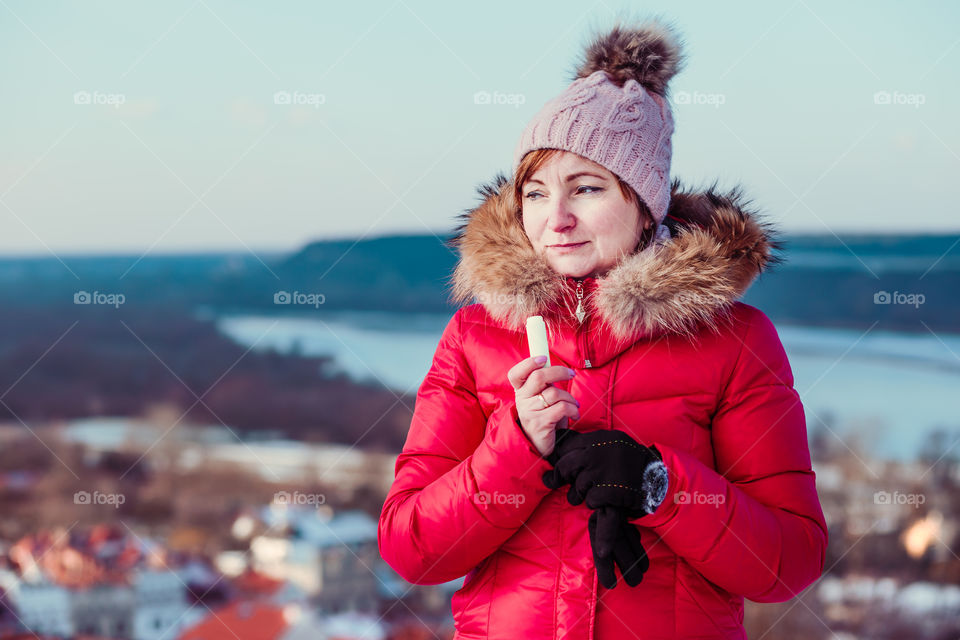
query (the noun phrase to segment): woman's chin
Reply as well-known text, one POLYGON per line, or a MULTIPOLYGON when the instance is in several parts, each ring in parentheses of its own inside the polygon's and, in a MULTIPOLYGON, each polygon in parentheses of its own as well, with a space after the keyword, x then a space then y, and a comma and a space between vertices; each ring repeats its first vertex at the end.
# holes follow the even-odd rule
POLYGON ((593 263, 587 263, 582 259, 571 259, 567 260, 562 257, 553 257, 549 262, 550 266, 558 273, 566 277, 574 277, 576 278, 588 276, 593 270, 593 263))

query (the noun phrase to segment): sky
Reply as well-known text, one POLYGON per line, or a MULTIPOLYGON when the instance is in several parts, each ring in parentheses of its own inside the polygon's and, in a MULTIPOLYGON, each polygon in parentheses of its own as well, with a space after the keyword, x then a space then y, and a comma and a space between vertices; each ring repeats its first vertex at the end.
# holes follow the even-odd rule
POLYGON ((0 87, 0 255, 157 254, 226 250, 293 251, 313 240, 452 232, 456 216, 478 203, 476 187, 511 169, 512 152, 526 123, 571 81, 571 70, 589 37, 615 20, 657 17, 672 23, 683 37, 687 63, 670 84, 675 121, 671 175, 692 186, 740 186, 766 218, 786 233, 960 232, 957 200, 950 191, 960 176, 960 34, 960 4, 953 2, 617 2, 613 0, 459 3, 406 0, 347 3, 310 1, 168 0, 161 2, 0 0, 0 87))

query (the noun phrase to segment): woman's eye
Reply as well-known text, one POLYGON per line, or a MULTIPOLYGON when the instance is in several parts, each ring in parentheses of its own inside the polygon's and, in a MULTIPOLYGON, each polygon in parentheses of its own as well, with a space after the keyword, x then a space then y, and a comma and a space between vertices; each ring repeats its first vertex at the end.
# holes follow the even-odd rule
MULTIPOLYGON (((577 189, 577 193, 589 193, 600 192, 604 190, 602 187, 598 187, 586 185, 580 185, 577 189), (581 190, 585 189, 590 190, 585 192, 581 190)), ((542 196, 541 192, 535 191, 526 194, 526 199, 535 199, 535 196, 542 196)))

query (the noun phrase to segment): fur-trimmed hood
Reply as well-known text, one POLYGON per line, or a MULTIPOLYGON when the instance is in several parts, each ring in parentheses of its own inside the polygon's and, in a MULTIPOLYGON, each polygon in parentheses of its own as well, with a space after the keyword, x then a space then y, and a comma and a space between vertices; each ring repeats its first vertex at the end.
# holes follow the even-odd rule
POLYGON ((671 199, 665 223, 672 237, 626 256, 603 274, 579 279, 560 275, 534 249, 523 230, 511 180, 498 173, 492 182, 478 187, 482 203, 460 215, 459 224, 449 244, 460 252, 460 259, 451 278, 453 303, 480 302, 494 319, 510 329, 524 331, 527 316, 540 315, 578 324, 573 314, 577 281, 583 282, 588 315, 584 322, 597 319, 617 341, 633 342, 643 336, 678 334, 691 337, 704 327, 717 332, 732 305, 767 267, 783 260, 773 252, 783 248, 771 225, 749 210, 739 187, 722 194, 713 186, 699 192, 684 190, 676 178, 671 185, 671 199))

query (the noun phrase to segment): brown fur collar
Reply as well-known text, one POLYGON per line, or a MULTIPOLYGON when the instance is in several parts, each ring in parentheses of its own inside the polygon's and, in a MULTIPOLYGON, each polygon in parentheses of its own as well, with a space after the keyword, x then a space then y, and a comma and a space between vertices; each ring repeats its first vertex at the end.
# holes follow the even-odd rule
MULTIPOLYGON (((716 184, 700 192, 684 191, 676 178, 671 185, 671 200, 665 222, 673 236, 662 244, 628 255, 605 273, 585 280, 592 295, 585 299, 590 313, 608 327, 615 339, 631 341, 645 335, 670 334, 695 335, 701 325, 716 331, 734 302, 768 266, 783 261, 773 252, 783 248, 773 228, 748 209, 739 187, 725 194, 717 193, 716 184)), ((448 245, 457 249, 461 258, 451 278, 453 303, 471 302, 475 297, 495 320, 512 329, 522 331, 529 315, 549 315, 559 308, 569 318, 572 280, 556 273, 532 247, 522 227, 511 181, 499 173, 492 183, 482 185, 477 189, 483 200, 479 206, 460 215, 460 223, 448 245)))

